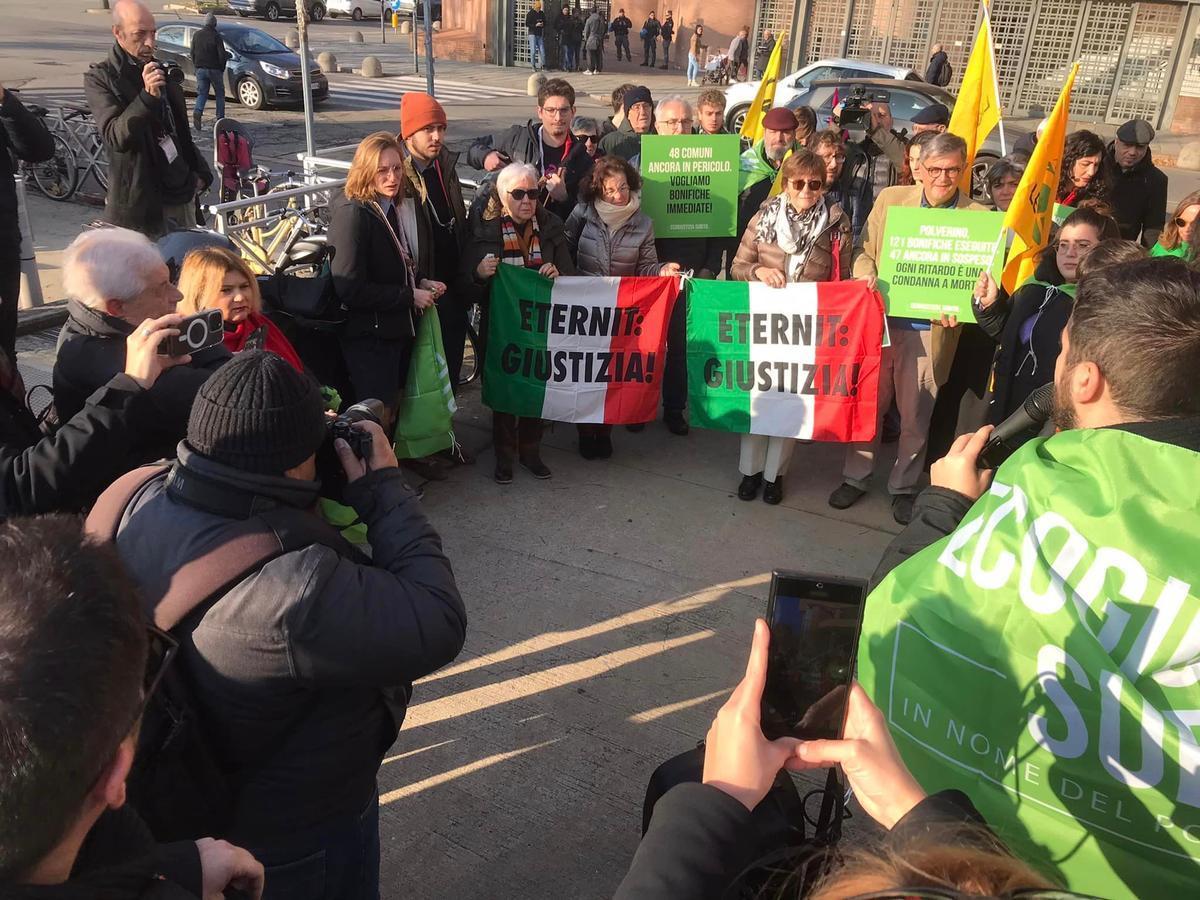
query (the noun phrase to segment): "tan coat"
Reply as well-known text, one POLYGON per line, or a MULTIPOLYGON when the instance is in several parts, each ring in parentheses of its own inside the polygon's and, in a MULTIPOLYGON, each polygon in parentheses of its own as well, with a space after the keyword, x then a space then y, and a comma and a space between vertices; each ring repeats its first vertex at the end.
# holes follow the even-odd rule
MULTIPOLYGON (((852 235, 850 219, 839 204, 833 202, 830 206, 828 226, 817 238, 798 280, 804 282, 821 282, 834 280, 832 242, 836 235, 839 245, 839 280, 851 277, 852 235)), ((763 213, 761 209, 751 219, 743 235, 730 270, 731 279, 742 281, 756 281, 755 270, 761 267, 774 268, 786 273, 787 255, 777 245, 761 243, 756 240, 757 229, 763 213)))
MULTIPOLYGON (((853 262, 853 276, 857 278, 874 277, 878 274, 877 262, 883 243, 883 233, 888 209, 893 206, 917 208, 921 206, 923 188, 919 185, 889 187, 879 193, 862 233, 862 244, 855 254, 853 262)), ((939 386, 943 385, 948 378, 959 337, 959 329, 946 329, 936 324, 932 326, 931 352, 935 383, 939 386)), ((987 209, 960 192, 956 208, 983 210, 987 209)))

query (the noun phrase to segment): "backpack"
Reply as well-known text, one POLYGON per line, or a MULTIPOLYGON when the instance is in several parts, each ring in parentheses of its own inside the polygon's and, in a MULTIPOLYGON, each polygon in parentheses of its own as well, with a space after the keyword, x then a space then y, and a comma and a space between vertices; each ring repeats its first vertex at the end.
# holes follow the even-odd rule
POLYGON ((937 81, 937 86, 946 86, 953 80, 953 67, 947 59, 943 64, 939 73, 937 81))
MULTIPOLYGON (((241 782, 270 765, 274 757, 269 753, 252 772, 233 777, 206 727, 191 677, 179 663, 167 667, 154 694, 146 702, 136 748, 135 761, 127 783, 130 802, 159 841, 194 840, 197 835, 222 836, 231 826, 241 782)), ((330 526, 308 512, 279 505, 243 519, 244 527, 230 539, 179 568, 154 612, 154 624, 177 638, 191 633, 214 604, 231 588, 279 556, 319 543, 360 562, 367 559, 330 526)), ((86 519, 85 531, 96 539, 114 542, 126 512, 151 484, 170 472, 168 466, 160 463, 135 469, 118 479, 101 495, 86 519)), ((286 727, 279 746, 285 746, 304 716, 286 727)), ((179 484, 168 477, 168 490, 179 484)), ((205 491, 211 484, 187 489, 205 491)))

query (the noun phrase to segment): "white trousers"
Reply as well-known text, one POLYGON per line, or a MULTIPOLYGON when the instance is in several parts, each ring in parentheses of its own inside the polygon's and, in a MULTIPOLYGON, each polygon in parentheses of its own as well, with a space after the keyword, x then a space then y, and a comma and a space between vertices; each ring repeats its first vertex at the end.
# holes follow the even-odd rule
POLYGON ((796 439, 762 435, 742 434, 741 439, 739 469, 742 475, 754 475, 762 472, 765 481, 774 482, 785 475, 797 442, 796 439))

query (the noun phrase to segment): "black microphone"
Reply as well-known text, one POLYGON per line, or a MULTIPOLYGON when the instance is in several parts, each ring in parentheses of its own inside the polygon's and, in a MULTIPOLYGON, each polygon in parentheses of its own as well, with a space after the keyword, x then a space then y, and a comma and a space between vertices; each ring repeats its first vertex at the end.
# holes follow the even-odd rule
POLYGON ((1051 382, 1039 387, 1031 393, 1020 408, 995 427, 976 461, 979 469, 995 469, 1018 449, 1024 439, 1036 435, 1050 418, 1053 406, 1055 384, 1051 382))

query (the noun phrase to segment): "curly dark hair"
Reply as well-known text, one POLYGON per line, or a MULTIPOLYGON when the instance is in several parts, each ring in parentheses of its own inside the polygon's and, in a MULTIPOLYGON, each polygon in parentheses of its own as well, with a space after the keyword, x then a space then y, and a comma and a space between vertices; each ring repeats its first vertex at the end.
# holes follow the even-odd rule
POLYGON ((1102 172, 1103 160, 1106 149, 1103 139, 1091 131, 1079 130, 1068 135, 1065 141, 1061 174, 1056 200, 1061 201, 1075 189, 1071 174, 1077 161, 1084 157, 1101 156, 1101 167, 1086 187, 1076 199, 1075 206, 1085 200, 1099 201, 1103 205, 1108 205, 1108 183, 1102 172))
POLYGON ((603 185, 605 180, 615 175, 625 175, 631 193, 640 191, 642 181, 638 172, 631 164, 618 156, 608 155, 596 160, 587 179, 580 184, 580 199, 587 204, 603 196, 603 185))

